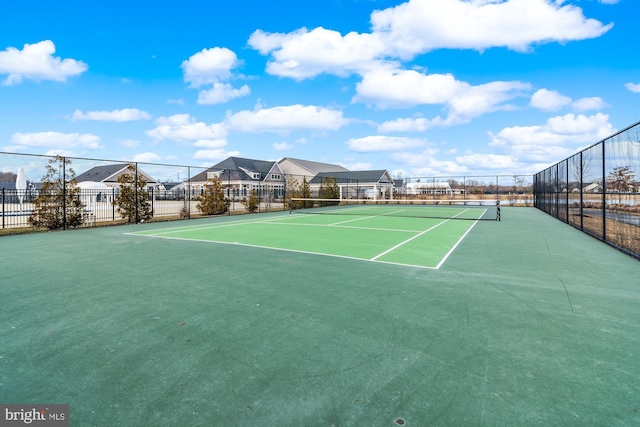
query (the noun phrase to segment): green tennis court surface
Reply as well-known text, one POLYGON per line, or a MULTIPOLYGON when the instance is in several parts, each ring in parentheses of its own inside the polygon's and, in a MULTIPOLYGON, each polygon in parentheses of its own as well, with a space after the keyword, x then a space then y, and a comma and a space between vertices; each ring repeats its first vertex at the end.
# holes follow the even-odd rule
POLYGON ((156 229, 131 233, 135 235, 241 245, 363 260, 378 262, 394 263, 419 267, 438 268, 476 223, 450 219, 400 217, 391 215, 402 213, 403 209, 394 207, 383 214, 374 214, 369 209, 362 214, 359 206, 348 213, 344 209, 332 215, 306 215, 288 214, 260 219, 247 219, 238 216, 235 220, 199 225, 156 229))
MULTIPOLYGON (((70 404, 70 426, 546 426, 627 426, 640 424, 640 262, 532 208, 504 208, 501 221, 449 221, 407 243, 430 246, 421 240, 442 227, 454 227, 438 239, 444 247, 432 261, 416 267, 386 258, 384 263, 371 258, 428 229, 433 219, 367 220, 367 227, 392 229, 364 231, 360 220, 343 224, 357 229, 330 227, 327 222, 360 218, 276 213, 0 237, 0 404, 70 404), (440 268, 428 268, 450 250, 460 240, 440 268), (352 242, 360 240, 379 247, 367 250, 352 242), (462 240, 463 229, 475 224, 462 240)), ((408 248, 402 260, 412 257, 408 248)))

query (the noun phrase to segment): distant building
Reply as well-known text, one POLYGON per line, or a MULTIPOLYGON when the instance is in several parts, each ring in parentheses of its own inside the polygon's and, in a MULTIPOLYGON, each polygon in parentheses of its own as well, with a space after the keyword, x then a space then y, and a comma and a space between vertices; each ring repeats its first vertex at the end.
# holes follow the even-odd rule
POLYGON ((453 189, 448 181, 440 182, 427 181, 425 182, 413 182, 405 184, 406 190, 406 194, 411 195, 448 195, 453 194, 453 189))
POLYGON ((276 161, 266 161, 235 157, 230 157, 224 160, 191 178, 188 183, 193 197, 203 193, 208 179, 219 178, 225 191, 225 197, 232 199, 241 199, 250 195, 251 190, 256 190, 261 196, 269 195, 277 199, 284 197, 285 181, 285 175, 276 161))
POLYGON ((278 164, 281 170, 286 176, 287 179, 295 179, 301 185, 305 177, 308 183, 319 173, 340 172, 348 172, 348 169, 338 165, 286 157, 278 161, 278 164))
POLYGON ((388 171, 384 170, 369 170, 365 171, 351 171, 323 172, 319 173, 309 182, 312 195, 317 196, 324 178, 334 178, 339 188, 340 194, 340 199, 358 199, 365 198, 377 200, 378 199, 391 199, 394 189, 394 181, 388 171))
MULTIPOLYGON (((123 175, 132 173, 132 171, 128 169, 128 164, 124 163, 122 164, 112 164, 94 167, 76 177, 76 182, 93 182, 102 183, 111 188, 119 188, 118 178, 123 175)), ((147 189, 164 190, 163 185, 141 169, 138 167, 138 175, 142 177, 146 182, 147 189)))

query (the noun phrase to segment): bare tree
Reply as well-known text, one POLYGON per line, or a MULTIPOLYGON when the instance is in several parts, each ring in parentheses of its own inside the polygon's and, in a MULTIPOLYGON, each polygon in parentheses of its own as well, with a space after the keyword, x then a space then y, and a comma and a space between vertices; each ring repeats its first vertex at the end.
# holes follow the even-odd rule
POLYGON ((29 224, 38 227, 43 227, 51 230, 69 227, 79 227, 84 221, 84 206, 80 197, 80 188, 76 186, 75 173, 73 169, 69 167, 71 160, 61 156, 50 159, 46 169, 46 173, 42 180, 42 187, 35 201, 35 207, 28 219, 29 224))
POLYGON ((147 182, 141 174, 137 173, 137 169, 135 164, 130 164, 126 166, 129 172, 119 176, 117 180, 120 186, 118 194, 115 197, 113 203, 119 215, 129 224, 144 221, 152 218, 153 214, 149 200, 148 193, 146 187, 147 182))
POLYGON ((216 177, 208 180, 205 185, 203 194, 202 194, 197 197, 199 202, 196 207, 205 215, 218 215, 227 212, 230 204, 229 199, 225 198, 222 183, 220 178, 216 177))

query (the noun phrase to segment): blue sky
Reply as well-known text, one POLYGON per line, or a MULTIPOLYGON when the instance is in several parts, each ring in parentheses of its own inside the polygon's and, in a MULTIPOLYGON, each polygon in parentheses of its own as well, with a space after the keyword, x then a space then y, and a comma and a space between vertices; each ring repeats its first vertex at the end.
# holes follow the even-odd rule
POLYGON ((289 157, 340 164, 352 170, 388 169, 395 177, 519 174, 532 174, 640 119, 640 57, 632 47, 639 37, 637 0, 295 0, 214 2, 192 1, 29 1, 4 3, 0 16, 0 151, 202 166, 210 166, 231 155, 271 161, 289 157))

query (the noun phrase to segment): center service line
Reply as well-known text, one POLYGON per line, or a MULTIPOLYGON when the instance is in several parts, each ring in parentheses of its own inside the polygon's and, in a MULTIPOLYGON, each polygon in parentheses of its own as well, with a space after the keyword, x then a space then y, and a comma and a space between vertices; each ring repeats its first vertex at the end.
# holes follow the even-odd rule
POLYGON ((446 219, 448 220, 443 221, 428 229, 423 231, 416 235, 402 242, 397 245, 378 255, 369 260, 374 261, 384 255, 392 251, 418 237, 432 230, 449 221, 450 221, 450 219, 446 219))

